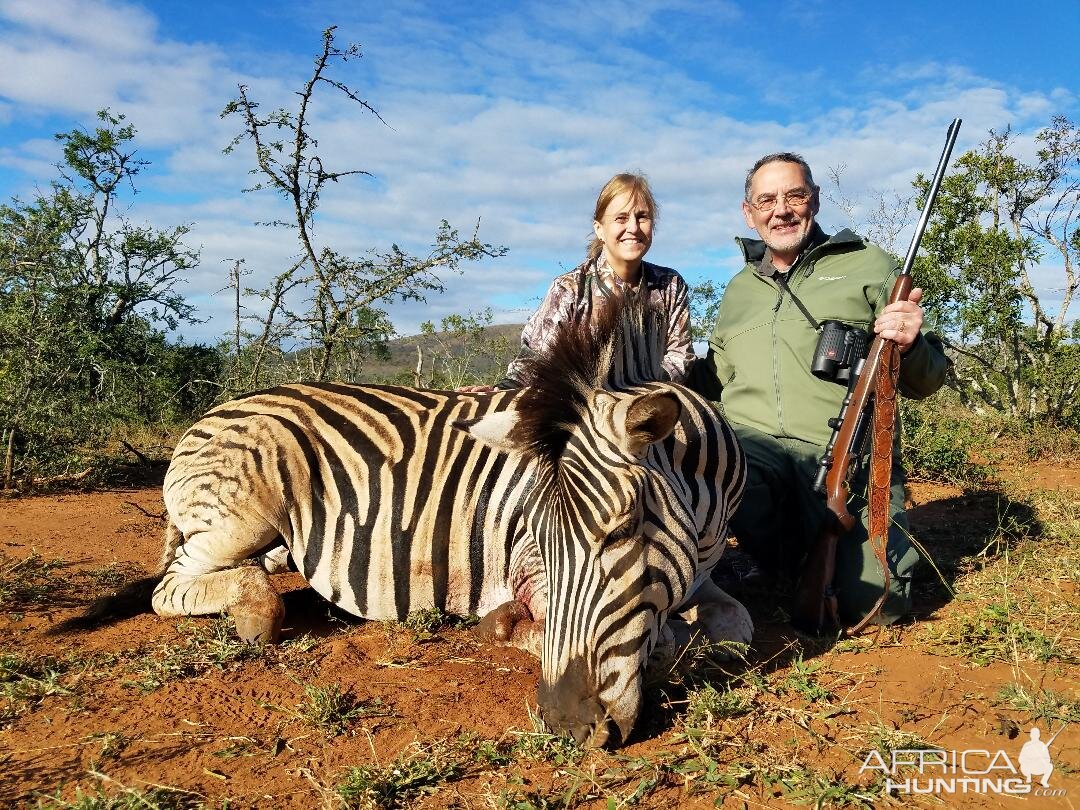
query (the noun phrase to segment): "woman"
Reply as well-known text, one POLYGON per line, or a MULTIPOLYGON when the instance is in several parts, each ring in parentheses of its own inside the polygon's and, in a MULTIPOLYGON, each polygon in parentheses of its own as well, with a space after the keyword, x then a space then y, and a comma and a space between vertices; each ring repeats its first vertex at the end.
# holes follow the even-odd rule
POLYGON ((495 386, 470 386, 458 390, 470 392, 482 392, 521 387, 520 376, 525 362, 531 355, 543 353, 553 338, 560 322, 590 320, 608 298, 630 294, 641 296, 664 318, 667 339, 662 365, 663 373, 673 382, 683 382, 694 358, 690 333, 687 284, 675 270, 642 261, 650 247, 658 209, 647 181, 641 174, 620 173, 611 178, 601 191, 594 208, 593 235, 585 263, 555 279, 538 310, 530 317, 522 331, 520 353, 510 364, 505 378, 495 386))

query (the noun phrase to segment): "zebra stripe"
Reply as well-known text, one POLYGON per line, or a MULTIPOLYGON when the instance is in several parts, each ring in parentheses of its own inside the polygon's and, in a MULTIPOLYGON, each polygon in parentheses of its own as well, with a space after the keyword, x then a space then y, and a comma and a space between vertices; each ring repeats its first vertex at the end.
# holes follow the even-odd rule
POLYGON ((724 549, 726 525, 744 486, 745 467, 735 436, 705 400, 683 387, 658 381, 663 342, 655 315, 632 304, 614 307, 596 328, 569 329, 529 368, 530 384, 523 390, 484 395, 333 383, 283 386, 245 396, 209 411, 179 442, 165 480, 164 495, 171 522, 166 544, 166 569, 152 602, 162 616, 230 611, 245 638, 275 639, 282 619, 282 606, 263 570, 239 564, 283 542, 310 585, 336 605, 363 618, 401 620, 417 609, 435 607, 452 614, 479 614, 495 636, 541 655, 540 710, 554 727, 601 743, 612 729, 627 736, 641 706, 641 671, 657 643, 678 641, 690 626, 708 638, 747 641, 752 628, 744 608, 714 587, 708 574, 724 549))

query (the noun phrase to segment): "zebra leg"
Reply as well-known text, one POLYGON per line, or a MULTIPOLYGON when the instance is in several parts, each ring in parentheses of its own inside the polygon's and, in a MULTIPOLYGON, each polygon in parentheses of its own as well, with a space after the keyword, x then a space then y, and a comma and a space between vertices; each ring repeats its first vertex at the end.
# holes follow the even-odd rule
POLYGON ((482 638, 517 647, 540 658, 541 654, 543 629, 532 617, 531 613, 525 605, 514 599, 497 607, 483 617, 476 627, 475 632, 482 638))
POLYGON ((248 554, 241 552, 237 558, 216 557, 207 550, 216 545, 229 550, 228 536, 207 529, 191 537, 175 548, 173 558, 152 596, 152 608, 160 616, 204 615, 227 611, 235 622, 238 635, 245 641, 275 643, 278 639, 284 616, 283 602, 271 583, 267 571, 255 566, 236 567, 248 554))
POLYGON ((648 668, 671 672, 692 669, 699 651, 714 659, 727 660, 740 656, 739 650, 731 648, 731 643, 748 644, 752 638, 753 624, 746 608, 716 585, 711 578, 707 578, 677 612, 670 614, 660 632, 656 646, 650 656, 648 668))
POLYGON ((271 574, 284 573, 289 571, 289 549, 284 545, 280 545, 265 552, 259 556, 259 563, 265 571, 271 574))
POLYGON ((226 611, 234 619, 237 633, 242 640, 253 643, 277 643, 284 616, 284 605, 264 570, 253 565, 196 574, 172 570, 168 571, 155 590, 152 599, 153 610, 160 616, 207 615, 226 611))
POLYGON ((679 616, 687 624, 692 638, 700 638, 702 642, 721 646, 713 652, 723 658, 737 657, 738 653, 724 648, 724 643, 749 644, 753 634, 753 624, 749 613, 741 603, 722 590, 711 578, 706 577, 691 596, 678 610, 679 616))

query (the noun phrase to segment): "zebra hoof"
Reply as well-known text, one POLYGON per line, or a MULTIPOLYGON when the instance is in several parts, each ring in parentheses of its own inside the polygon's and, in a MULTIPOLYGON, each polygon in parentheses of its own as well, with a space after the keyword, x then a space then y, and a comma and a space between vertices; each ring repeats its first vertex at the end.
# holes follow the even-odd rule
POLYGON ((476 627, 476 633, 483 638, 500 642, 509 642, 513 635, 514 629, 521 621, 532 621, 528 610, 522 603, 515 601, 509 601, 497 607, 482 618, 476 627))
POLYGON ((228 611, 235 623, 237 633, 243 641, 255 644, 277 644, 284 618, 284 604, 275 591, 258 599, 245 600, 231 607, 228 611))
POLYGON ((229 611, 234 620, 237 633, 241 640, 253 644, 276 644, 279 640, 283 620, 284 610, 279 610, 276 615, 272 616, 249 614, 238 614, 234 611, 229 611))
POLYGON ((234 584, 233 598, 227 610, 235 622, 237 633, 242 640, 251 643, 277 643, 284 618, 284 603, 271 583, 268 575, 262 570, 256 567, 244 567, 235 570, 238 574, 238 579, 234 584))
POLYGON ((483 617, 474 631, 483 639, 508 644, 540 657, 543 629, 533 620, 532 615, 527 606, 513 599, 497 607, 483 617))

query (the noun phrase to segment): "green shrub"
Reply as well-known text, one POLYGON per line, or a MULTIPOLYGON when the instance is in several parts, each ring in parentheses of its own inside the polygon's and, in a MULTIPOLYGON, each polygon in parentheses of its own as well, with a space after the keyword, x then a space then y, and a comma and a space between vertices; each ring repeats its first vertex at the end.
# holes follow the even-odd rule
POLYGON ((975 486, 986 482, 990 475, 989 466, 974 459, 985 452, 992 439, 986 420, 952 407, 940 397, 921 401, 904 400, 901 404, 902 447, 906 470, 911 478, 937 481, 965 486, 975 486))

